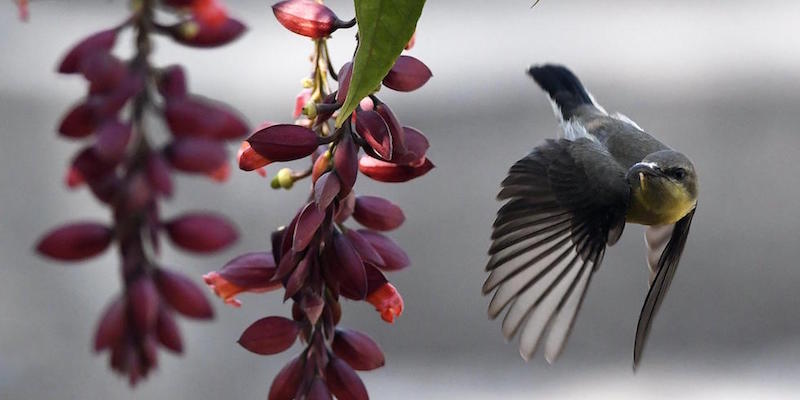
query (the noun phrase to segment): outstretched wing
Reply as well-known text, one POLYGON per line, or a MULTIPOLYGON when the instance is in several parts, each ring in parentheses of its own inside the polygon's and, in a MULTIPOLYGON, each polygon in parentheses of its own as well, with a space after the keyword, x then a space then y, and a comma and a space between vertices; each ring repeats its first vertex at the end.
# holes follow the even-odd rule
POLYGON ((559 355, 568 336, 592 275, 600 265, 607 245, 615 243, 624 228, 629 191, 624 168, 615 162, 602 146, 587 138, 575 140, 549 140, 512 166, 498 196, 499 200, 508 200, 499 211, 493 227, 493 242, 489 251, 490 259, 486 268, 490 273, 483 287, 484 295, 494 291, 488 310, 490 318, 496 318, 503 310, 507 310, 502 323, 502 332, 508 340, 520 332, 520 354, 527 360, 533 355, 545 330, 549 327, 545 348, 546 359, 552 363, 559 355))
POLYGON ((634 369, 638 366, 654 317, 665 297, 677 268, 690 228, 695 208, 674 225, 648 228, 645 236, 648 247, 648 264, 651 270, 650 288, 641 311, 637 327, 634 350, 634 369), (669 241, 665 242, 668 236, 669 241))

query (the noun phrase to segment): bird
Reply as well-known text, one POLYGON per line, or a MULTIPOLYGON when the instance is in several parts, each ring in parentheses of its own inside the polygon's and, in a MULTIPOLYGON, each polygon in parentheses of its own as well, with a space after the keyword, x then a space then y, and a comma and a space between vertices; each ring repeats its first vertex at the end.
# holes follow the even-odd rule
POLYGON ((546 64, 529 67, 528 75, 548 94, 561 127, 560 137, 548 139, 510 167, 497 197, 502 204, 494 221, 486 270, 489 274, 482 287, 483 295, 493 294, 488 306, 489 317, 494 320, 505 311, 500 330, 508 341, 519 335, 519 352, 525 361, 530 360, 543 342, 546 362, 553 364, 562 352, 584 299, 592 277, 600 268, 607 248, 617 243, 627 223, 645 225, 646 261, 650 271, 649 288, 637 323, 634 346, 633 369, 639 365, 654 317, 665 297, 677 269, 697 206, 698 180, 694 166, 688 157, 660 142, 623 114, 609 113, 599 105, 572 71, 561 65, 546 64))

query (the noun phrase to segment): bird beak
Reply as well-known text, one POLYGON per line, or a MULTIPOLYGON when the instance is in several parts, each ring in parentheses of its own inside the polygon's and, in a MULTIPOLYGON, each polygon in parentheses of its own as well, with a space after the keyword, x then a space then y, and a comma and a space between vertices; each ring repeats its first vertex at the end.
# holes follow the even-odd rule
POLYGON ((640 181, 643 180, 645 175, 653 176, 658 177, 665 177, 665 174, 661 170, 655 163, 649 162, 640 162, 633 165, 629 170, 627 174, 629 179, 634 176, 639 175, 640 181))
POLYGON ((661 171, 661 170, 657 164, 650 162, 640 162, 633 165, 629 170, 629 174, 643 174, 662 177, 666 175, 661 171))

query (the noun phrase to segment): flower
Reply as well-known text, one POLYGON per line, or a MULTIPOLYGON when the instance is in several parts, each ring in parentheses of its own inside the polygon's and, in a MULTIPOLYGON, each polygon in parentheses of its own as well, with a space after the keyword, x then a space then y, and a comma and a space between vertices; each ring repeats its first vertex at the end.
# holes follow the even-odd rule
POLYGON ((394 323, 395 318, 400 316, 402 314, 404 307, 403 299, 395 287, 391 283, 386 283, 367 296, 367 301, 374 306, 376 310, 380 313, 382 319, 389 323, 394 323))
POLYGON ((236 298, 237 295, 244 292, 259 293, 268 292, 280 288, 281 286, 280 282, 273 282, 260 287, 245 288, 237 285, 227 280, 217 272, 211 272, 203 275, 204 282, 213 290, 214 294, 221 298, 226 304, 236 308, 241 307, 241 301, 236 298))

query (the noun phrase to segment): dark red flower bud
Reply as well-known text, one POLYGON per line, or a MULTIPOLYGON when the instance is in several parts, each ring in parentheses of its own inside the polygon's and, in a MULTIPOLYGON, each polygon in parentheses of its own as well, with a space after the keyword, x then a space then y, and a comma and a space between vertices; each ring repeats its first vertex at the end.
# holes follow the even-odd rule
POLYGON ((405 133, 396 117, 389 107, 384 103, 375 106, 374 110, 379 114, 386 123, 391 134, 392 140, 392 160, 395 160, 406 152, 405 133))
POLYGON ((238 38, 246 29, 246 26, 236 19, 228 18, 217 26, 209 25, 195 18, 192 18, 188 20, 166 28, 166 32, 177 42, 187 46, 194 47, 207 48, 221 46, 231 42, 238 38))
POLYGON ((238 234, 235 228, 229 221, 218 215, 207 213, 186 213, 166 223, 165 227, 170 238, 176 245, 186 250, 203 253, 218 251, 228 246, 237 240, 238 234))
POLYGON ((277 354, 289 348, 296 340, 299 330, 298 324, 294 321, 286 318, 276 316, 272 316, 258 320, 247 328, 242 334, 238 341, 241 346, 250 351, 257 354, 266 355, 277 354))
MULTIPOLYGON (((78 175, 70 177, 77 183, 88 182, 92 183, 98 181, 114 172, 115 162, 106 161, 98 156, 93 147, 87 147, 80 151, 73 161, 71 167, 75 171, 70 173, 78 175)), ((69 187, 75 187, 71 185, 69 187)))
POLYGON ((188 317, 202 319, 209 319, 213 317, 213 309, 200 288, 191 280, 181 274, 161 268, 156 271, 155 279, 158 290, 164 300, 173 308, 180 313, 188 317))
POLYGON ((399 154, 394 158, 390 162, 401 165, 407 165, 415 167, 425 164, 426 154, 429 148, 429 143, 426 137, 419 131, 411 127, 403 127, 403 130, 405 138, 406 150, 403 154, 399 154))
POLYGON ((372 246, 381 257, 384 262, 375 266, 387 271, 394 271, 406 268, 410 265, 410 260, 404 250, 392 239, 377 232, 363 229, 358 231, 372 246))
POLYGON ((336 173, 339 178, 341 185, 341 191, 342 195, 348 194, 356 182, 358 171, 358 150, 353 141, 351 135, 344 135, 337 145, 333 155, 334 167, 336 173))
POLYGON ((359 170, 365 175, 377 181, 393 183, 401 182, 405 182, 426 174, 428 172, 435 167, 431 161, 426 158, 421 165, 417 166, 405 165, 399 165, 379 160, 368 156, 363 156, 359 161, 359 170))
POLYGON ((86 103, 79 103, 70 110, 63 118, 59 126, 58 131, 61 135, 71 138, 80 138, 85 137, 93 133, 96 128, 97 123, 92 110, 86 103))
POLYGON ((387 87, 394 90, 404 92, 409 92, 417 89, 423 86, 432 76, 430 69, 423 63, 419 60, 410 56, 400 55, 394 65, 383 80, 383 84, 387 87))
POLYGON ((222 26, 228 18, 227 9, 217 0, 194 0, 192 3, 192 12, 195 18, 203 24, 214 28, 222 26))
POLYGON ((177 353, 182 353, 183 349, 179 328, 171 312, 166 307, 161 307, 158 314, 156 326, 156 334, 159 342, 165 347, 177 353))
POLYGON ((179 97, 167 100, 164 114, 171 132, 178 137, 198 137, 221 140, 238 138, 244 136, 249 130, 247 124, 232 110, 221 104, 190 97, 179 97))
POLYGON ((277 269, 273 255, 269 252, 251 252, 239 256, 230 261, 221 268, 218 272, 220 276, 229 282, 244 289, 249 289, 263 287, 270 285, 277 269))
POLYGON ((360 256, 363 262, 375 265, 383 265, 384 261, 368 241, 360 234, 356 230, 348 229, 345 234, 351 244, 360 256))
POLYGON ((278 124, 270 126, 255 133, 247 140, 256 152, 271 162, 278 161, 289 161, 309 156, 318 147, 318 138, 315 132, 305 127, 292 124, 278 124))
POLYGON ((46 256, 56 259, 66 261, 75 261, 84 259, 95 256, 103 252, 109 245, 113 236, 113 231, 104 225, 97 223, 83 222, 64 225, 49 232, 41 239, 37 246, 37 251, 46 256))
POLYGON ((340 200, 334 216, 334 220, 338 223, 342 223, 346 221, 352 214, 354 209, 355 203, 355 196, 353 192, 350 192, 347 196, 340 200))
POLYGON ((74 73, 78 73, 82 61, 96 52, 108 52, 114 46, 118 30, 114 28, 107 30, 98 32, 86 38, 73 47, 66 55, 58 67, 58 72, 66 74, 74 73))
POLYGON ((94 146, 94 153, 100 158, 109 162, 119 162, 122 158, 132 135, 132 128, 130 124, 124 124, 114 120, 108 120, 99 127, 96 135, 97 137, 94 146))
POLYGON ((327 7, 314 1, 306 0, 287 0, 274 4, 272 8, 275 16, 282 25, 289 30, 297 34, 315 39, 322 38, 328 36, 336 30, 347 25, 344 22, 339 20, 335 13, 327 7))
POLYGON ((363 263, 359 255, 345 236, 335 233, 333 239, 334 257, 331 258, 329 267, 332 268, 332 273, 336 278, 339 283, 342 294, 346 297, 356 300, 360 300, 365 298, 367 294, 367 278, 363 263))
POLYGON ((285 287, 284 301, 294 296, 304 285, 314 262, 314 256, 305 256, 298 264, 287 280, 285 287))
POLYGON ((127 323, 126 304, 124 298, 117 298, 107 306, 99 322, 94 339, 94 350, 99 352, 117 343, 123 336, 125 332, 127 323))
POLYGON ((338 90, 336 96, 336 101, 339 103, 343 103, 346 98, 352 74, 352 69, 353 65, 351 61, 343 65, 340 69, 338 73, 338 81, 339 85, 338 90))
POLYGON ((160 94, 167 99, 175 99, 187 96, 188 90, 185 73, 183 69, 180 65, 172 65, 163 69, 158 76, 157 86, 160 94))
POLYGON ((404 222, 405 218, 404 214, 401 208, 387 200, 376 196, 357 196, 353 216, 354 219, 367 228, 384 231, 394 230, 404 222))
POLYGON ((130 99, 141 91, 144 87, 144 77, 140 74, 127 74, 121 82, 113 87, 109 92, 92 94, 87 100, 87 106, 92 110, 95 120, 99 121, 114 116, 127 104, 130 99))
POLYGON ((148 332, 155 326, 159 305, 159 296, 153 281, 148 277, 142 277, 131 283, 127 290, 128 299, 134 323, 139 332, 148 332))
POLYGON ((379 289, 388 282, 384 274, 376 267, 373 265, 380 265, 378 264, 365 264, 365 269, 367 274, 368 290, 368 297, 367 295, 368 302, 370 297, 375 291, 379 289))
POLYGON ((338 358, 332 358, 326 368, 326 377, 329 388, 338 400, 368 400, 369 396, 363 383, 353 369, 344 361, 338 358))
POLYGON ((322 210, 326 209, 340 192, 341 185, 336 174, 330 173, 325 173, 314 183, 314 202, 318 208, 322 210))
POLYGON ((156 153, 151 153, 148 159, 146 170, 147 179, 151 186, 158 192, 170 198, 173 189, 169 166, 162 156, 156 153))
POLYGON ((325 215, 324 210, 320 210, 314 202, 309 202, 300 213, 294 233, 292 248, 293 252, 299 252, 303 250, 309 245, 324 219, 325 215))
POLYGON ((301 357, 296 357, 287 363, 276 376, 273 381, 269 391, 268 400, 290 400, 294 399, 302 379, 304 363, 301 357))
POLYGON ((80 71, 90 84, 90 94, 105 93, 110 91, 116 87, 128 74, 128 70, 125 64, 120 60, 111 54, 106 52, 96 52, 84 59, 80 64, 80 71))
POLYGON ((315 377, 312 381, 310 387, 306 396, 306 399, 311 400, 332 400, 331 394, 328 389, 325 382, 319 377, 315 377))
POLYGON ((185 172, 209 174, 214 172, 227 163, 227 156, 225 147, 223 143, 207 139, 181 138, 175 140, 164 148, 164 156, 175 169, 185 172))
POLYGON ((358 331, 349 329, 337 329, 331 347, 335 354, 340 358, 348 363, 353 369, 363 371, 373 370, 382 367, 385 363, 384 355, 380 347, 367 335, 358 331))
POLYGON ((356 114, 356 130, 379 155, 386 160, 391 160, 393 153, 392 137, 388 125, 378 113, 374 111, 361 111, 356 114))

